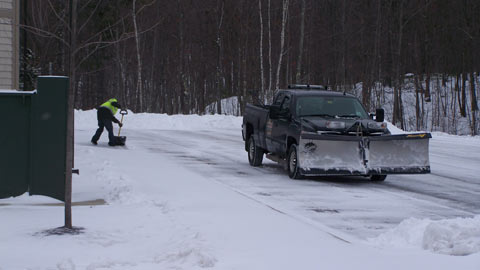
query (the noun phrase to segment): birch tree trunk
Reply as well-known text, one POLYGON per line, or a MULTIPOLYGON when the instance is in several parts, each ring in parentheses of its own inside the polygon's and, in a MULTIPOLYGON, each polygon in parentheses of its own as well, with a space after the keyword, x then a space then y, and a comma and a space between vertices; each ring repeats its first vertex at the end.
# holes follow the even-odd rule
MULTIPOLYGON (((114 47, 116 56, 117 68, 119 71, 119 80, 118 84, 121 97, 121 102, 126 108, 129 107, 130 96, 126 86, 127 86, 126 62, 125 55, 125 49, 122 50, 122 47, 120 42, 116 42, 114 47)), ((120 39, 118 32, 116 30, 115 35, 116 40, 120 39)), ((122 27, 125 27, 123 23, 122 22, 122 27)), ((118 7, 118 1, 117 3, 117 9, 118 7)))
POLYGON ((404 77, 400 75, 401 61, 401 55, 403 35, 403 30, 404 26, 403 21, 403 9, 404 1, 399 1, 400 8, 398 20, 399 25, 398 34, 398 43, 397 47, 396 56, 395 81, 396 81, 394 89, 394 100, 393 115, 393 119, 392 123, 395 124, 400 121, 400 126, 403 130, 404 128, 403 116, 402 109, 402 99, 401 95, 402 95, 401 91, 402 83, 401 79, 404 77))
POLYGON ((268 36, 269 48, 268 52, 269 64, 269 80, 268 93, 270 97, 272 90, 273 75, 272 70, 272 48, 271 29, 271 0, 268 0, 268 36))
POLYGON ((280 73, 283 57, 284 53, 285 33, 285 29, 288 13, 288 8, 289 0, 283 0, 282 17, 282 26, 280 40, 280 50, 277 68, 275 90, 279 89, 280 73))
MULTIPOLYGON (((156 97, 155 92, 156 88, 155 75, 155 64, 157 61, 157 50, 154 49, 152 53, 152 58, 150 74, 149 90, 148 92, 149 96, 148 100, 154 99, 156 97)), ((154 112, 155 108, 157 104, 156 102, 154 103, 150 102, 146 104, 147 108, 147 112, 154 112)), ((157 43, 157 33, 155 30, 154 34, 152 47, 156 49, 157 43)))
POLYGON ((216 46, 217 44, 217 62, 216 73, 217 101, 217 112, 218 114, 222 114, 222 107, 221 100, 222 96, 221 89, 223 84, 222 75, 222 64, 221 60, 222 56, 222 50, 221 33, 223 21, 224 11, 224 4, 225 4, 224 0, 220 0, 222 1, 220 11, 220 17, 218 18, 217 27, 216 46))
POLYGON ((143 107, 142 74, 142 65, 140 51, 140 41, 137 24, 136 17, 136 0, 133 0, 132 12, 132 16, 134 27, 135 42, 136 46, 137 68, 137 82, 136 86, 137 90, 137 95, 139 103, 139 111, 143 113, 144 105, 143 107))
POLYGON ((265 91, 265 80, 264 76, 263 51, 263 21, 261 0, 258 1, 259 6, 259 10, 260 28, 260 37, 259 46, 260 62, 260 66, 261 86, 261 94, 263 102, 265 102, 265 96, 266 98, 265 91))
POLYGON ((346 0, 343 0, 342 17, 341 21, 342 33, 342 41, 341 39, 342 44, 342 48, 341 69, 342 67, 341 74, 342 78, 343 92, 347 91, 346 90, 346 56, 347 52, 346 43, 346 10, 347 6, 346 5, 346 0))
MULTIPOLYGON (((244 41, 244 45, 242 49, 243 53, 242 54, 242 64, 243 74, 242 81, 242 85, 244 96, 245 98, 247 95, 247 87, 248 83, 247 78, 247 70, 248 72, 247 63, 248 53, 249 41, 249 37, 247 33, 245 35, 244 41)), ((247 20, 247 25, 248 23, 248 18, 247 20)))
POLYGON ((186 81, 185 62, 185 45, 184 22, 185 18, 184 14, 184 10, 181 4, 181 1, 177 1, 179 12, 180 19, 179 24, 179 38, 180 44, 179 46, 180 56, 178 68, 178 74, 180 93, 179 93, 177 102, 178 104, 177 108, 177 113, 182 114, 184 113, 185 101, 185 93, 187 85, 186 81))
POLYGON ((299 53, 297 58, 296 77, 296 83, 301 83, 301 75, 302 59, 304 43, 304 39, 305 21, 305 16, 306 2, 305 0, 301 0, 301 13, 300 34, 299 49, 299 53))
POLYGON ((477 121, 476 116, 478 109, 477 99, 476 92, 476 86, 475 73, 471 71, 470 76, 470 90, 471 108, 472 120, 472 124, 471 131, 472 129, 471 135, 473 136, 477 135, 477 121))

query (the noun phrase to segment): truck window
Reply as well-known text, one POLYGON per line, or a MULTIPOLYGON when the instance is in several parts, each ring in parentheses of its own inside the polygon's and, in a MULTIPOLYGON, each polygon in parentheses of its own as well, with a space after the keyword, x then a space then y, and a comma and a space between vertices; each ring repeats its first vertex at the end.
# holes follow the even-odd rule
POLYGON ((273 104, 273 105, 278 106, 280 106, 282 102, 284 97, 285 97, 285 94, 281 93, 279 94, 278 94, 273 104))
POLYGON ((289 96, 285 96, 285 97, 282 102, 280 109, 280 111, 285 111, 289 110, 290 106, 290 98, 289 96))
POLYGON ((297 100, 296 114, 300 117, 303 116, 320 116, 343 117, 349 117, 367 119, 368 115, 358 100, 354 98, 350 97, 345 97, 329 96, 325 97, 317 96, 310 96, 306 97, 299 97, 297 100))

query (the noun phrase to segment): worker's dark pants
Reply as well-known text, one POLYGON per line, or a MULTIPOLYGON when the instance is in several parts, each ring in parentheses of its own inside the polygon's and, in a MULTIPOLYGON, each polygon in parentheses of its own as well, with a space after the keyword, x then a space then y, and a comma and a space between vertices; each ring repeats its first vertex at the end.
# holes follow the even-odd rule
POLYGON ((109 138, 109 145, 115 145, 115 137, 113 132, 113 128, 112 121, 109 119, 102 118, 98 118, 98 124, 99 128, 97 130, 95 134, 92 138, 92 142, 97 142, 99 139, 105 127, 107 129, 109 138))

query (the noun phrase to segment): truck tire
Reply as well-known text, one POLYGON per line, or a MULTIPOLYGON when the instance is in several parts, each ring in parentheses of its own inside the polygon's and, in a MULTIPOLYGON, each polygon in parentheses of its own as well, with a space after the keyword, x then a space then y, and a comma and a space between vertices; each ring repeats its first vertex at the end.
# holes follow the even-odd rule
POLYGON ((298 148, 296 144, 292 144, 290 147, 287 158, 287 165, 289 177, 292 179, 301 179, 302 177, 301 173, 300 172, 298 161, 298 152, 297 150, 298 148))
POLYGON ((262 148, 258 147, 255 142, 253 135, 249 138, 248 145, 248 156, 249 164, 252 166, 256 167, 262 165, 264 152, 262 148))
POLYGON ((388 175, 373 175, 370 177, 371 181, 380 182, 385 180, 387 176, 388 175))

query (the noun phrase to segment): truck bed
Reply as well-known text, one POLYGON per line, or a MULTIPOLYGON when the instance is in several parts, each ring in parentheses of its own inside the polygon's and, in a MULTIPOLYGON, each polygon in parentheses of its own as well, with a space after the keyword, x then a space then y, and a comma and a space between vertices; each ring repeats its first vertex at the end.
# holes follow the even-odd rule
POLYGON ((249 126, 255 131, 253 135, 257 145, 262 148, 266 150, 267 148, 266 141, 265 130, 269 115, 269 105, 260 105, 246 104, 245 111, 243 119, 243 135, 244 141, 248 137, 246 133, 250 131, 249 126))

